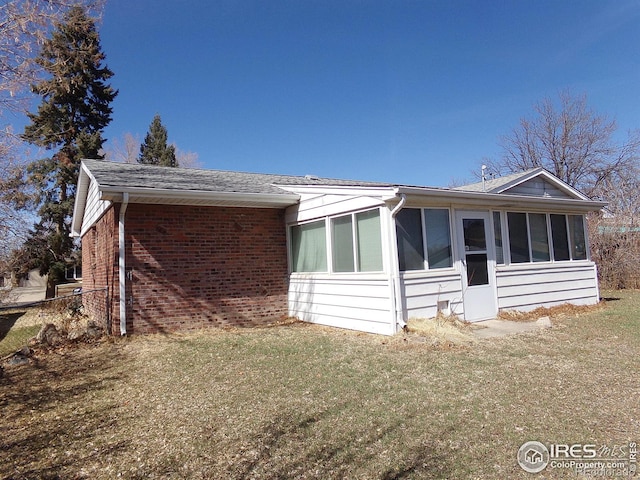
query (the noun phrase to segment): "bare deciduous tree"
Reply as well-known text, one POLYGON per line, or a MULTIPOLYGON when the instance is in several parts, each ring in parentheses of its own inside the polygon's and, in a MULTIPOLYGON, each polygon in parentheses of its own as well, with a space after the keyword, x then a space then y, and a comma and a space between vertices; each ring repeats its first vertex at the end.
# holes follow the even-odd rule
POLYGON ((534 113, 532 117, 521 119, 519 125, 510 133, 501 138, 503 154, 498 160, 487 163, 494 174, 506 174, 538 167, 543 167, 567 183, 593 198, 602 198, 607 200, 605 185, 613 178, 624 175, 637 164, 640 150, 640 133, 636 131, 629 135, 627 141, 621 144, 617 143, 614 138, 617 127, 615 121, 590 109, 585 95, 575 96, 568 92, 561 92, 557 107, 552 99, 547 98, 534 105, 534 113))
MULTIPOLYGON (((121 139, 113 139, 103 151, 106 160, 122 163, 137 163, 141 142, 138 136, 130 133, 125 133, 121 139)), ((175 147, 175 153, 178 167, 183 168, 200 168, 201 164, 198 158, 198 154, 194 152, 184 151, 180 150, 175 144, 171 144, 175 147)))
POLYGON ((140 138, 130 133, 125 133, 121 139, 113 139, 103 151, 106 160, 114 162, 132 164, 137 163, 137 159, 140 149, 140 138))
POLYGON ((606 288, 636 288, 640 286, 640 197, 640 130, 630 132, 626 141, 620 143, 615 140, 617 127, 615 121, 590 109, 585 96, 574 96, 567 92, 559 94, 558 105, 548 98, 534 105, 534 116, 521 119, 519 125, 509 134, 502 138, 503 156, 497 160, 483 160, 491 173, 499 175, 521 171, 537 167, 543 167, 570 185, 592 198, 607 201, 608 205, 605 211, 589 216, 589 223, 592 257, 596 261, 602 286, 606 288))

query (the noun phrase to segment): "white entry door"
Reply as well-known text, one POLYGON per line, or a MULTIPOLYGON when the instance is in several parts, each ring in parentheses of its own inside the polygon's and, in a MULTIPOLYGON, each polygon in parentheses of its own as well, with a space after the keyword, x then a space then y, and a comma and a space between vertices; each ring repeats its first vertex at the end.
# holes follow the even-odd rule
POLYGON ((456 211, 457 236, 460 254, 463 292, 464 317, 466 321, 472 322, 495 318, 497 311, 497 303, 495 283, 495 250, 490 217, 490 213, 482 211, 456 211))

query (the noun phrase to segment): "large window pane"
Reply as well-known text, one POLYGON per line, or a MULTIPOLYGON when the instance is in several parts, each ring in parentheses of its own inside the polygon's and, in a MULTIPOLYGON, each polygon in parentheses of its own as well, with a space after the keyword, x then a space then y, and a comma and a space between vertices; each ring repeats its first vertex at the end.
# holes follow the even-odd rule
POLYGON ((529 244, 527 230, 526 217, 526 213, 518 213, 508 212, 507 215, 508 222, 509 244, 511 259, 511 263, 522 263, 530 261, 529 252, 529 244))
POLYGON ((570 259, 567 230, 566 215, 552 214, 550 216, 552 238, 554 258, 555 261, 566 261, 570 259))
POLYGON ((356 214, 357 241, 358 249, 358 271, 364 272, 371 271, 383 271, 380 219, 379 209, 366 212, 356 214))
POLYGON ((327 266, 326 233, 325 220, 302 225, 293 226, 291 230, 292 268, 293 272, 327 272, 327 266))
POLYGON ((449 220, 449 211, 444 209, 424 209, 428 260, 429 269, 447 268, 452 266, 451 244, 449 220))
POLYGON ((396 228, 399 265, 401 271, 414 270, 421 270, 425 268, 424 261, 424 255, 422 225, 421 213, 420 209, 414 209, 408 208, 400 211, 396 217, 396 228))
POLYGON ((493 212, 493 216, 494 236, 495 240, 496 260, 496 264, 504 264, 504 255, 502 239, 502 234, 501 217, 500 212, 493 212))
POLYGON ((332 219, 332 239, 333 271, 338 272, 354 272, 353 234, 352 219, 351 215, 346 216, 340 217, 332 219))
POLYGON ((569 225, 569 230, 571 242, 571 252, 573 260, 583 260, 587 258, 586 245, 586 238, 584 228, 583 215, 568 215, 569 225))
POLYGON ((531 213, 529 216, 529 223, 531 239, 532 258, 534 262, 539 262, 550 261, 550 255, 548 237, 546 218, 546 214, 535 214, 531 213))

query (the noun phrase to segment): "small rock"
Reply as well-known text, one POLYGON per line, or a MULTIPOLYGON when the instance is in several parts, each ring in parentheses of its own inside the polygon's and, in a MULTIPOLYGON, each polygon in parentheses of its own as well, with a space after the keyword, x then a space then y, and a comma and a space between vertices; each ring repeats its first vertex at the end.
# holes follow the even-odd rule
POLYGON ((29 357, 24 355, 20 352, 16 352, 8 359, 6 363, 9 365, 15 366, 20 365, 24 365, 30 363, 30 361, 29 357))
POLYGON ((87 326, 86 333, 86 335, 88 339, 96 339, 102 337, 104 333, 104 330, 100 327, 92 323, 87 326))
POLYGON ((549 316, 543 316, 545 317, 541 317, 536 321, 536 325, 537 325, 541 328, 545 329, 552 328, 552 324, 551 320, 549 316))
POLYGON ((68 332, 67 339, 70 341, 77 341, 82 340, 86 333, 86 331, 81 329, 74 329, 68 332))
POLYGON ((61 344, 64 340, 62 335, 58 331, 54 324, 45 324, 42 328, 36 337, 37 341, 42 344, 49 346, 53 346, 61 344))

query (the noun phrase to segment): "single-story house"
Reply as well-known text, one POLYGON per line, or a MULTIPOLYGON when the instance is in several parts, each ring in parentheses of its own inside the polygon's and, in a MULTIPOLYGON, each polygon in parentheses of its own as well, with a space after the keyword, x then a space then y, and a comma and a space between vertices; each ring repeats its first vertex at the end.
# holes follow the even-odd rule
POLYGON ((438 188, 320 178, 313 176, 291 176, 174 168, 84 160, 81 166, 72 223, 73 234, 82 238, 84 290, 107 288, 107 301, 88 308, 107 317, 113 334, 199 329, 209 326, 254 325, 289 316, 314 323, 391 335, 403 328, 409 318, 426 318, 450 313, 471 322, 492 318, 502 309, 528 310, 565 303, 596 304, 599 300, 596 266, 590 258, 585 214, 603 207, 541 168, 462 187, 438 188))

